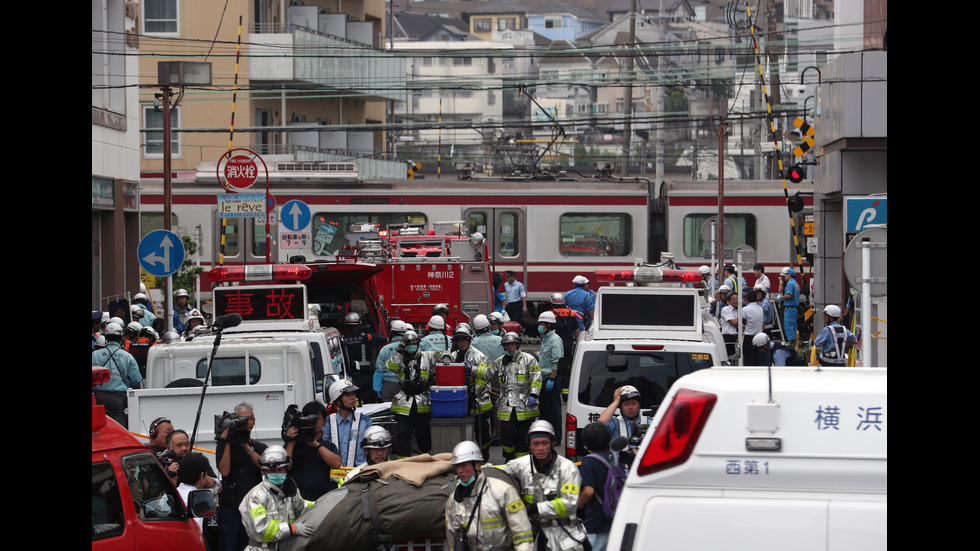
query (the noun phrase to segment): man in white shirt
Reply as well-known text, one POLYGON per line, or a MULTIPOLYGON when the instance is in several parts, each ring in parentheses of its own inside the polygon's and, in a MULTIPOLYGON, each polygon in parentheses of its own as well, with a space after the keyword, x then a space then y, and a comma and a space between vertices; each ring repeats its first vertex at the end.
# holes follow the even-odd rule
POLYGON ((727 343, 732 343, 737 342, 738 328, 738 320, 737 316, 738 302, 739 298, 737 293, 733 292, 727 297, 728 305, 722 309, 720 321, 723 340, 727 343))
MULTIPOLYGON (((206 457, 202 453, 194 452, 180 458, 180 468, 178 472, 178 480, 180 483, 177 490, 187 506, 188 502, 188 496, 191 491, 199 489, 206 489, 207 479, 207 472, 209 467, 209 463, 206 457)), ((203 519, 196 517, 194 518, 203 532, 203 519)))
POLYGON ((757 334, 763 332, 765 314, 761 306, 757 301, 757 294, 754 289, 744 294, 746 302, 742 309, 742 314, 744 326, 743 331, 742 351, 743 365, 757 365, 757 354, 750 353, 753 349, 752 339, 757 334))

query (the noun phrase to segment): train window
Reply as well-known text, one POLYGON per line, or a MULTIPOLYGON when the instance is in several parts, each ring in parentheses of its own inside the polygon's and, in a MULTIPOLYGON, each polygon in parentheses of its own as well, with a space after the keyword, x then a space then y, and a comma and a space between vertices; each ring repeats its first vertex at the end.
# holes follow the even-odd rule
POLYGON ((354 223, 377 223, 383 228, 391 225, 408 223, 413 224, 427 224, 426 214, 417 212, 405 213, 334 213, 320 212, 314 214, 312 231, 313 239, 312 249, 314 254, 318 256, 332 256, 345 245, 349 244, 346 233, 347 229, 354 223))
POLYGON ((264 257, 266 254, 266 229, 264 219, 261 224, 257 223, 258 219, 256 218, 251 218, 251 224, 254 230, 251 233, 252 237, 251 248, 251 254, 256 257, 264 257))
POLYGON ((631 253, 632 220, 630 215, 623 213, 590 214, 582 213, 571 213, 560 216, 559 248, 562 256, 623 256, 631 253))
POLYGON ((239 254, 241 228, 239 224, 243 218, 226 218, 221 230, 224 235, 224 241, 221 252, 225 256, 234 257, 239 254))
MULTIPOLYGON (((716 217, 718 213, 698 213, 685 216, 683 224, 683 240, 684 256, 698 258, 711 258, 711 241, 705 241, 702 237, 702 227, 709 218, 716 217)), ((732 238, 726 243, 726 259, 732 249, 744 243, 758 250, 757 227, 756 217, 750 214, 725 214, 724 216, 726 223, 731 223, 733 230, 732 238)))
POLYGON ((487 237, 487 214, 482 212, 471 212, 468 217, 469 233, 471 235, 478 232, 487 237))
POLYGON ((518 216, 514 213, 504 213, 499 216, 500 224, 500 231, 499 251, 502 257, 514 257, 520 255, 518 216))
MULTIPOLYGON (((140 223, 141 239, 151 232, 160 229, 164 229, 164 216, 162 212, 140 212, 140 223)), ((176 214, 172 212, 171 215, 171 229, 176 228, 178 224, 178 218, 176 214)))

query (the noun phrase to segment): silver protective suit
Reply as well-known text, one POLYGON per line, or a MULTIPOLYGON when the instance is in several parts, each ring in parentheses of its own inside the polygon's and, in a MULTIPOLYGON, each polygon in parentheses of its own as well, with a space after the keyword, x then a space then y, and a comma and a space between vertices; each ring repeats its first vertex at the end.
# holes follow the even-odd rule
MULTIPOLYGON (((492 407, 488 385, 479 383, 484 382, 486 372, 488 368, 488 361, 485 355, 471 344, 464 353, 461 360, 455 360, 459 355, 459 351, 446 352, 440 353, 439 363, 447 362, 455 364, 465 360, 473 366, 473 374, 466 377, 467 386, 474 400, 470 403, 475 404, 475 408, 470 408, 470 415, 488 412, 492 407)), ((440 369, 437 363, 436 369, 440 369)))
POLYGON ((470 518, 477 500, 480 488, 487 484, 482 496, 479 508, 466 532, 471 549, 475 551, 500 551, 513 549, 517 551, 533 551, 533 536, 531 523, 522 499, 516 489, 506 482, 488 477, 481 472, 476 477, 472 494, 459 502, 455 501, 454 493, 449 496, 445 510, 447 541, 451 551, 456 534, 470 518))
MULTIPOLYGON (((438 352, 419 352, 406 363, 402 354, 396 351, 386 365, 389 370, 399 374, 400 384, 404 385, 407 380, 417 379, 430 382, 434 377, 434 370, 438 352)), ((391 410, 396 414, 409 416, 411 410, 413 399, 417 405, 417 413, 431 413, 431 403, 429 391, 429 384, 424 384, 424 391, 414 394, 408 394, 403 388, 392 398, 391 410)))
MULTIPOLYGON (((301 516, 306 509, 313 506, 314 502, 304 500, 298 491, 293 492, 293 496, 287 496, 283 489, 271 483, 263 477, 263 481, 250 490, 239 505, 239 511, 246 531, 251 541, 265 543, 280 542, 292 536, 291 522, 301 516)), ((262 547, 250 544, 245 551, 262 551, 262 547)), ((285 484, 292 484, 290 480, 285 484)))
POLYGON ((517 420, 525 420, 534 418, 540 415, 538 405, 530 406, 528 400, 532 395, 536 398, 540 395, 542 383, 542 375, 537 360, 530 354, 519 350, 509 362, 509 357, 505 355, 493 361, 486 371, 483 379, 477 381, 478 388, 487 387, 494 378, 499 382, 500 396, 496 402, 496 409, 498 418, 506 420, 511 418, 511 410, 516 408, 517 420))
POLYGON ((546 538, 548 549, 555 551, 580 551, 584 549, 583 542, 588 536, 580 519, 576 519, 576 511, 580 490, 581 476, 575 463, 558 455, 547 473, 540 472, 534 465, 533 455, 527 455, 510 461, 500 469, 511 475, 520 486, 523 499, 528 504, 536 504, 538 514, 530 516, 532 523, 540 529, 538 536, 546 538))

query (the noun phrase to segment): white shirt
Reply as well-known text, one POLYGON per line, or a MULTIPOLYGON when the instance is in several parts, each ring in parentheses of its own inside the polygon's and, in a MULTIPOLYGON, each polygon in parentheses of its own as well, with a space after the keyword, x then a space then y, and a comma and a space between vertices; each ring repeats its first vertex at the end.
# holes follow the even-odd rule
MULTIPOLYGON (((176 488, 179 494, 185 503, 185 507, 189 507, 188 502, 188 496, 191 491, 199 489, 194 486, 186 483, 182 483, 176 488)), ((194 520, 198 523, 199 527, 203 532, 203 518, 195 517, 194 516, 194 520)))
POLYGON ((737 335, 738 331, 737 326, 731 325, 728 321, 737 319, 737 309, 729 304, 722 309, 721 318, 721 334, 737 335))
POLYGON ((744 323, 743 335, 755 335, 762 332, 764 324, 764 313, 762 307, 756 302, 751 302, 743 307, 742 311, 744 323))

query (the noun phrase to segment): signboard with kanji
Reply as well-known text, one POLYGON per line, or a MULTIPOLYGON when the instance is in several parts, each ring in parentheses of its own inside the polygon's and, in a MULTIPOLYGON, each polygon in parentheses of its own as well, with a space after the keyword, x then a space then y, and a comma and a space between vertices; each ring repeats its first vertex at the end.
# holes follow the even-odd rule
POLYGON ((305 287, 301 285, 280 285, 276 286, 260 286, 216 287, 213 292, 215 316, 236 313, 241 315, 243 321, 303 320, 306 316, 306 300, 305 287))

